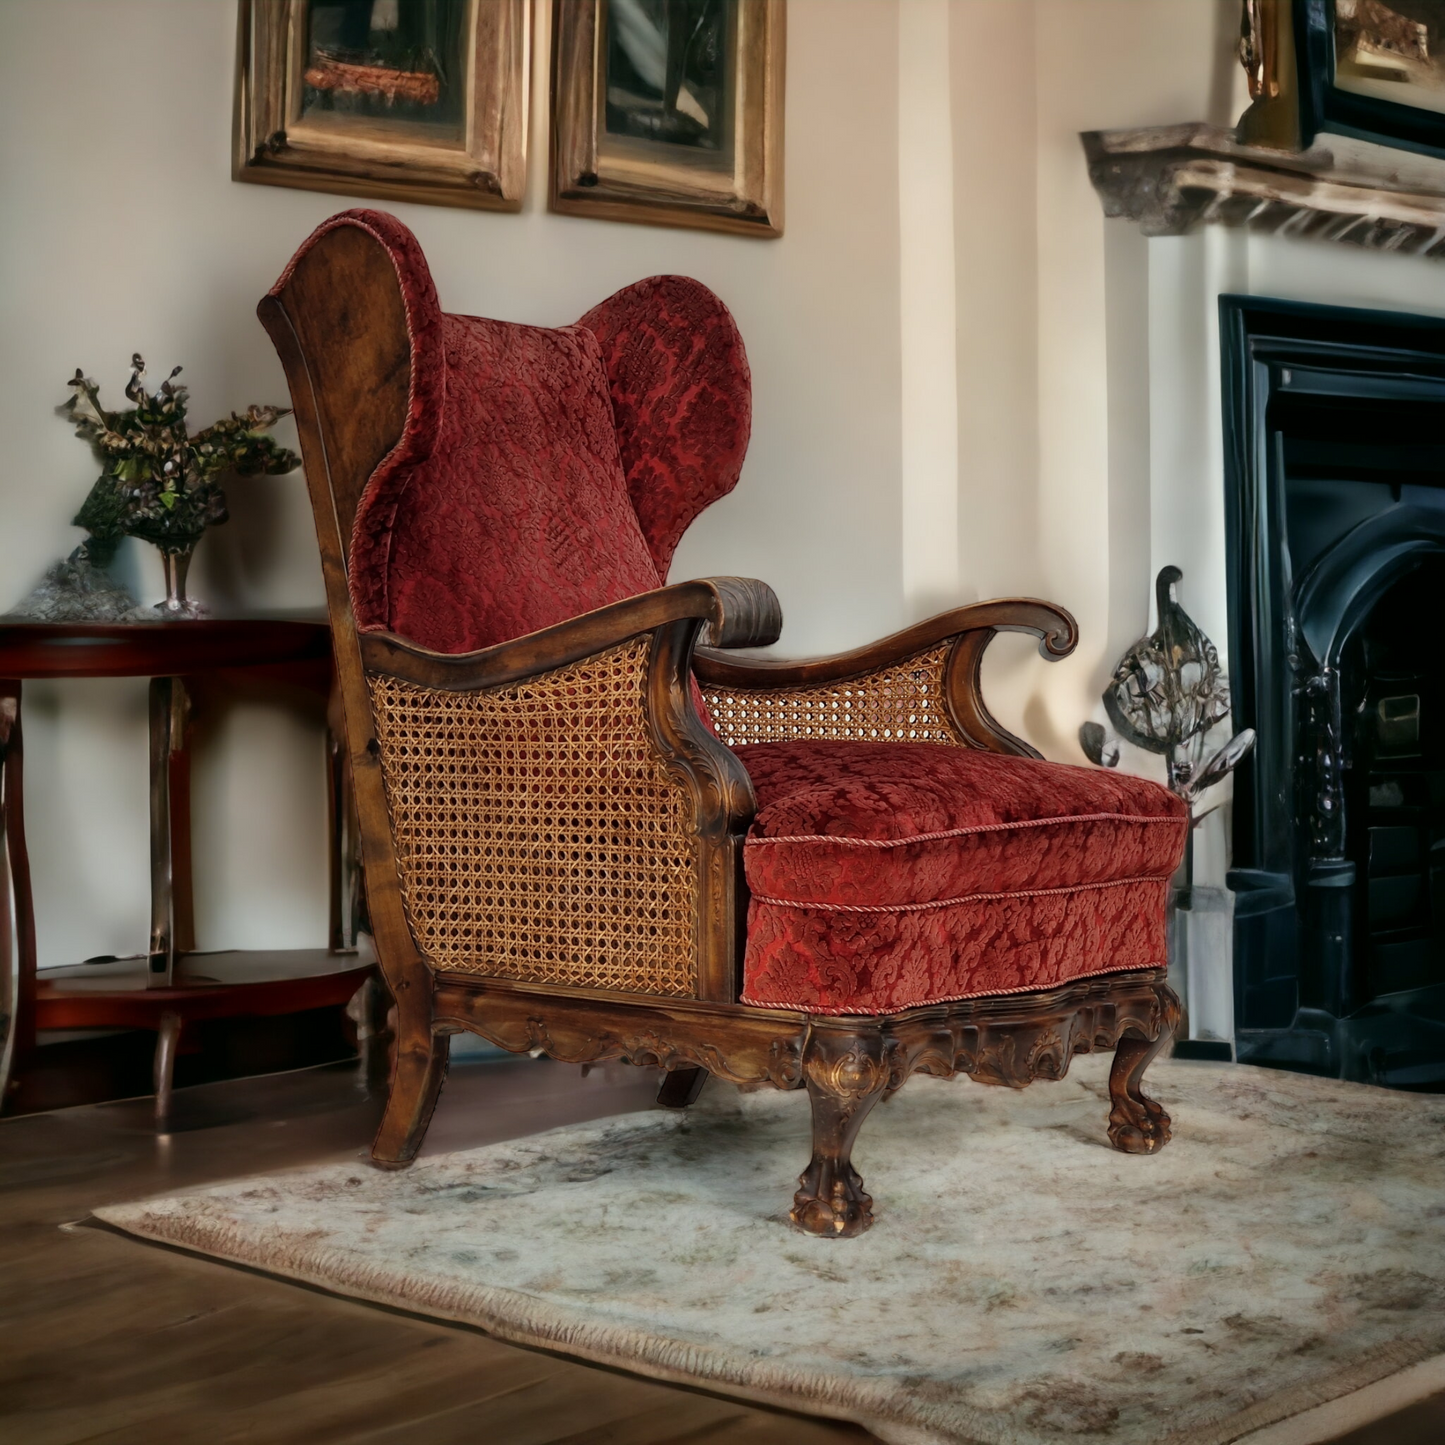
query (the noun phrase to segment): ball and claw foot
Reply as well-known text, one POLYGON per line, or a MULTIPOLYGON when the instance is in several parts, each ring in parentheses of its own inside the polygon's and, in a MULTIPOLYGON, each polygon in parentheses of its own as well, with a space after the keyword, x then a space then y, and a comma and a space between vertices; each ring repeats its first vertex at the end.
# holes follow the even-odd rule
POLYGON ((821 1030, 813 1036, 802 1064, 810 1101, 813 1149, 810 1164, 801 1176, 790 1219, 799 1230, 818 1237, 845 1238, 858 1236, 873 1224, 872 1201, 863 1188, 863 1180, 851 1164, 851 1152, 860 1127, 891 1081, 879 1039, 821 1030))
POLYGON ((806 1233, 823 1237, 854 1237, 866 1231, 873 1223, 871 1198, 863 1189, 861 1176, 849 1165, 844 1165, 841 1175, 830 1161, 815 1158, 799 1180, 800 1188, 795 1197, 790 1217, 795 1226, 806 1233))
POLYGON ((1169 1043, 1173 1029, 1163 1031, 1155 1041, 1129 1036, 1119 1040, 1110 1076, 1111 1111, 1109 1117, 1108 1137, 1114 1148, 1130 1154, 1152 1154, 1163 1148, 1171 1139, 1171 1119, 1161 1105, 1143 1094, 1141 1084, 1143 1074, 1151 1061, 1169 1043))

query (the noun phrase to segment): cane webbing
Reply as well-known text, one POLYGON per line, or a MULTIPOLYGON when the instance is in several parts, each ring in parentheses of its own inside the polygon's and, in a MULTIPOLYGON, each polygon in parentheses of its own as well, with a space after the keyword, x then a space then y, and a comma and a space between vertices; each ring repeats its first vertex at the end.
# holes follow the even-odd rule
POLYGON ((782 688, 704 687, 704 695, 717 733, 730 747, 765 742, 817 739, 860 741, 896 740, 947 743, 961 742, 948 718, 942 681, 951 640, 900 662, 840 683, 782 688))
POLYGON ((681 996, 696 995, 697 866, 689 797, 681 781, 670 776, 651 744, 644 703, 650 640, 643 636, 573 665, 508 686, 469 692, 431 691, 381 675, 370 678, 377 737, 405 904, 418 947, 431 967, 527 981, 681 996))

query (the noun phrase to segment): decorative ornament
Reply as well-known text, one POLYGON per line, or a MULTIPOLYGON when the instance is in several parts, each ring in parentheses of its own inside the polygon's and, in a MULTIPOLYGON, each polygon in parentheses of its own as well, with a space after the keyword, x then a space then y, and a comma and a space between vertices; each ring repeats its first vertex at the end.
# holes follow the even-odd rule
MULTIPOLYGON (((1205 746, 1209 733, 1229 716, 1231 705, 1229 686, 1214 645, 1181 607, 1174 592, 1183 575, 1179 567, 1167 566, 1155 578, 1158 621, 1155 631, 1136 642, 1122 657, 1102 698, 1107 715, 1123 741, 1166 758, 1167 786, 1190 805, 1192 815, 1199 796, 1227 776, 1248 753, 1255 743, 1254 729, 1243 729, 1205 760, 1205 746)), ((1098 766, 1115 767, 1120 760, 1120 744, 1097 722, 1085 722, 1078 736, 1086 756, 1098 766)), ((1192 817, 1196 825, 1207 813, 1192 817)))

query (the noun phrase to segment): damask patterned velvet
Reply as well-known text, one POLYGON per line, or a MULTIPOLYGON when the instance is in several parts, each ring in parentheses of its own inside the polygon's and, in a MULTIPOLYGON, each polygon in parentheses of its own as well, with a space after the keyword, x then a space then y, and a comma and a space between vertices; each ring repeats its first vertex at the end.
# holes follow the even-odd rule
POLYGON ((387 571, 386 616, 389 629, 440 652, 462 652, 493 645, 657 587, 658 576, 625 489, 596 337, 581 327, 545 329, 450 315, 443 317, 447 380, 443 417, 433 457, 407 480, 408 496, 392 517, 387 571))
POLYGON ((970 996, 1053 986, 1086 975, 1164 963, 1164 901, 1168 878, 1179 863, 1187 824, 1183 803, 1144 779, 932 744, 821 742, 756 744, 737 750, 757 788, 760 809, 744 850, 744 869, 753 896, 745 961, 744 1002, 828 1013, 875 1013, 970 996))
POLYGON ((736 485, 750 426, 750 380, 741 339, 726 308, 705 286, 683 277, 656 277, 624 289, 571 327, 539 328, 442 313, 422 251, 407 228, 387 213, 357 209, 329 219, 298 252, 338 225, 358 226, 384 245, 398 273, 413 351, 409 414, 404 436, 372 476, 357 510, 349 567, 354 610, 361 630, 391 630, 435 651, 462 652, 492 645, 662 585, 677 540, 698 512, 736 485))
POLYGON ((751 417, 751 379, 742 339, 728 310, 712 292, 693 279, 658 275, 623 289, 585 315, 579 324, 592 330, 601 342, 628 490, 660 577, 666 580, 675 547, 696 515, 735 487, 749 442, 751 417))

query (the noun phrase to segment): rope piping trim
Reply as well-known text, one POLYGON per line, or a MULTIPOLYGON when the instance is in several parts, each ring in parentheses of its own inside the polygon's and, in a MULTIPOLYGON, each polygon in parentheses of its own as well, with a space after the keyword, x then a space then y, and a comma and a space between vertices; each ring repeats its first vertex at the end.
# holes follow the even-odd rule
POLYGON ((921 1001, 882 1010, 760 1000, 752 996, 745 990, 740 999, 743 1004, 761 1009, 801 1011, 820 1016, 885 1017, 889 1014, 975 999, 1049 992, 1083 980, 1104 978, 1113 974, 1140 971, 1151 967, 1164 968, 1166 964, 1161 962, 1151 965, 1129 965, 1125 967, 1114 967, 1073 975, 1058 983, 1040 983, 932 996, 921 1001))
POLYGON ((860 839, 831 835, 788 835, 771 837, 749 836, 746 841, 748 848, 781 844, 833 844, 853 847, 886 849, 973 835, 1050 826, 1105 822, 1184 825, 1188 820, 1181 816, 1144 816, 1116 813, 1091 813, 971 826, 914 835, 896 839, 860 839))
POLYGON ((889 905, 852 905, 782 899, 756 893, 752 895, 752 902, 786 908, 861 914, 886 914, 925 911, 976 903, 1013 899, 1068 895, 1082 892, 1149 884, 1168 884, 1169 876, 1142 876, 1116 880, 1045 889, 978 893, 941 900, 889 905))

